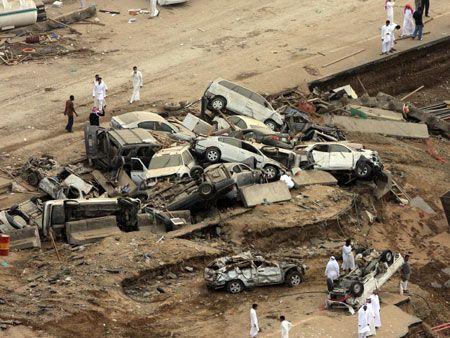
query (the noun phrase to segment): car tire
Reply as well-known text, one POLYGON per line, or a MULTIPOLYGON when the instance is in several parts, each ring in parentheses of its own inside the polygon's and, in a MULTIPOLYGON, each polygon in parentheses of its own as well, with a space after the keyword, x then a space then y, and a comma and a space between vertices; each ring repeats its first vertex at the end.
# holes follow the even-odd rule
POLYGON ((271 119, 266 119, 268 120, 264 121, 264 124, 270 128, 271 130, 275 131, 279 131, 279 126, 275 121, 271 119))
POLYGON ((354 281, 350 286, 350 292, 353 297, 358 297, 362 295, 364 291, 364 286, 361 282, 357 281, 354 281))
POLYGON ((294 270, 292 271, 291 271, 286 274, 285 281, 288 286, 293 287, 300 285, 303 281, 303 275, 299 272, 294 270))
POLYGON ((32 186, 37 187, 39 183, 39 178, 38 174, 34 172, 29 172, 26 177, 26 181, 32 186))
POLYGON ((389 265, 391 265, 392 264, 394 260, 394 256, 391 250, 386 250, 381 253, 380 260, 381 262, 385 262, 389 265))
POLYGON ((204 182, 200 184, 198 188, 198 191, 202 198, 209 198, 213 196, 214 194, 214 186, 211 184, 207 182, 204 182))
POLYGON ((228 282, 226 286, 227 291, 232 294, 236 294, 242 292, 244 289, 244 285, 242 281, 238 280, 234 280, 229 282, 228 282))
POLYGON ((221 96, 215 96, 210 100, 209 104, 210 108, 214 111, 221 111, 226 108, 227 102, 225 98, 221 96))
POLYGON ((269 181, 274 181, 278 179, 279 175, 279 170, 276 166, 272 165, 266 165, 264 168, 264 170, 266 174, 269 181))
POLYGON ((219 162, 221 157, 221 153, 219 149, 216 147, 208 147, 205 152, 205 156, 206 160, 210 163, 215 163, 219 162))
POLYGON ((367 179, 371 177, 372 173, 372 166, 366 161, 361 161, 360 163, 359 161, 355 169, 356 176, 360 179, 367 179))
POLYGON ((197 166, 192 167, 190 170, 190 177, 195 180, 200 179, 204 172, 204 169, 200 166, 197 165, 197 166))

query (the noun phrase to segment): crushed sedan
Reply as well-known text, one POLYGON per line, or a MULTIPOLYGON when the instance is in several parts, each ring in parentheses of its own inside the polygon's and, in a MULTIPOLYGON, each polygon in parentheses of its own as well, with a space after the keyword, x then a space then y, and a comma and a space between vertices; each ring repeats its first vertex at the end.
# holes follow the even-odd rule
POLYGON ((306 268, 300 261, 292 259, 280 261, 274 261, 268 260, 260 256, 253 256, 251 253, 247 252, 239 255, 222 257, 217 259, 212 262, 205 268, 204 277, 208 287, 214 289, 224 289, 233 294, 242 292, 245 288, 258 286, 284 284, 291 286, 298 286, 303 282, 306 268))

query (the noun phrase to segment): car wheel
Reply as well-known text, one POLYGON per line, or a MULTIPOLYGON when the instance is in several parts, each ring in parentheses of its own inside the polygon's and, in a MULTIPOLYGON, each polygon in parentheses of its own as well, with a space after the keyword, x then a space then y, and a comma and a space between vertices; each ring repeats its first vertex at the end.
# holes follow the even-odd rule
POLYGON ((205 156, 208 162, 212 163, 216 163, 220 160, 221 154, 220 150, 218 148, 214 147, 209 147, 211 148, 207 148, 205 152, 205 156))
POLYGON ((279 175, 279 169, 276 167, 272 165, 266 165, 264 168, 264 170, 266 174, 269 181, 273 181, 277 179, 279 175))
POLYGON ((210 100, 210 104, 209 102, 211 108, 216 111, 222 111, 226 106, 226 99, 223 97, 219 96, 215 96, 210 100))
POLYGON ((367 162, 363 161, 365 162, 359 162, 356 167, 356 174, 359 179, 366 179, 370 177, 372 173, 372 169, 371 165, 367 162))
POLYGON ((380 257, 381 262, 385 262, 389 265, 391 265, 392 264, 394 260, 394 256, 392 252, 393 251, 388 250, 384 250, 386 251, 383 251, 380 257))
POLYGON ((200 166, 195 166, 190 169, 190 177, 195 180, 199 179, 203 175, 204 169, 200 166))
POLYGON ((234 280, 227 283, 227 291, 232 294, 236 294, 242 292, 244 289, 244 285, 242 281, 238 280, 234 280))
POLYGON ((204 198, 209 198, 214 195, 214 186, 211 184, 206 182, 202 182, 204 183, 201 183, 198 189, 200 195, 204 198))
POLYGON ((30 185, 35 187, 38 186, 39 182, 39 178, 38 174, 34 172, 29 172, 26 178, 27 181, 30 185))
POLYGON ((274 131, 278 131, 279 129, 279 127, 277 123, 271 119, 268 119, 263 123, 267 126, 272 130, 274 131))
POLYGON ((286 276, 285 280, 287 284, 288 285, 292 287, 297 286, 301 284, 303 280, 303 275, 297 271, 294 270, 294 271, 289 272, 286 276))
POLYGON ((362 295, 364 291, 364 286, 361 282, 355 281, 357 282, 353 282, 350 287, 350 292, 354 297, 358 297, 362 295))

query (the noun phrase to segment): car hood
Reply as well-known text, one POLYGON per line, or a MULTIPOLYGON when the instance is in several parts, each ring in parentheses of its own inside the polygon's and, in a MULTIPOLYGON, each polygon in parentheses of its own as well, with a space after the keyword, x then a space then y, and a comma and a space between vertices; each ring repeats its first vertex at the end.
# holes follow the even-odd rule
POLYGON ((168 167, 156 169, 151 169, 147 170, 146 174, 146 178, 154 178, 168 176, 177 174, 183 167, 181 166, 177 166, 173 167, 168 167))

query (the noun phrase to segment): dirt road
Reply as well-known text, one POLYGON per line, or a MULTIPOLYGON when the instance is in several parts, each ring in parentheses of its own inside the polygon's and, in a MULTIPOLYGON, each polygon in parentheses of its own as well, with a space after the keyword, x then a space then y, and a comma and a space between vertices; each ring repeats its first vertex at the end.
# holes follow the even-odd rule
MULTIPOLYGON (((221 77, 240 81, 260 91, 271 92, 285 88, 304 84, 308 80, 365 60, 378 57, 378 35, 385 16, 382 2, 372 0, 367 1, 351 0, 345 2, 320 0, 315 2, 284 0, 253 0, 249 1, 191 0, 186 5, 162 9, 159 18, 149 20, 144 16, 136 16, 136 23, 128 23, 128 8, 145 8, 146 2, 137 0, 124 3, 99 0, 96 6, 122 12, 117 16, 101 13, 97 15, 106 26, 77 25, 77 29, 84 34, 79 38, 85 47, 95 52, 93 56, 72 56, 47 59, 11 67, 0 66, 0 104, 2 115, 0 122, 0 152, 63 134, 64 118, 62 114, 65 101, 70 94, 74 94, 80 115, 79 123, 86 119, 91 103, 91 87, 94 74, 101 73, 110 89, 108 100, 110 107, 119 107, 121 111, 135 109, 128 105, 131 67, 136 64, 143 72, 146 82, 141 94, 145 102, 175 101, 199 98, 207 84, 214 78, 221 77), (322 69, 321 65, 364 47, 365 52, 330 67, 322 69)), ((435 0, 430 12, 435 18, 429 25, 432 32, 426 39, 439 37, 449 33, 447 22, 450 3, 444 0, 435 0)), ((49 15, 55 15, 78 8, 78 1, 67 1, 62 9, 49 9, 49 15)), ((397 47, 400 51, 418 42, 404 41, 397 47)), ((401 8, 395 8, 397 20, 401 22, 401 8)))

